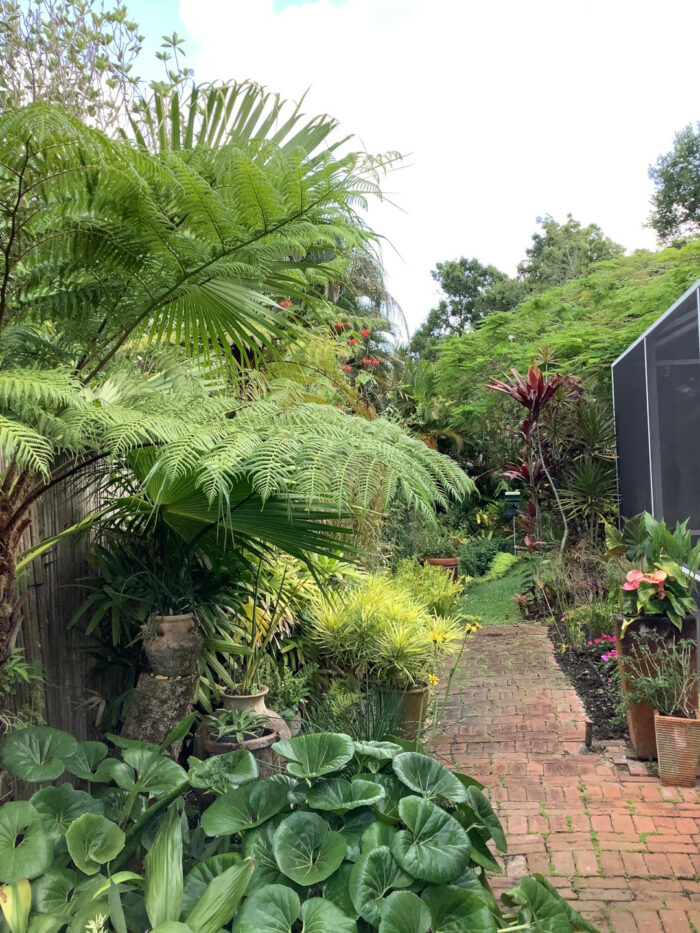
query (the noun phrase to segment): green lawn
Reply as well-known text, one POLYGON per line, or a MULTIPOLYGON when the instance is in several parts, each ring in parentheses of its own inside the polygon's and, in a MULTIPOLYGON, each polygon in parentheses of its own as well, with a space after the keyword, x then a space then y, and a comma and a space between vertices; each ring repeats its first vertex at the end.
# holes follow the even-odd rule
POLYGON ((481 616, 483 624, 507 624, 518 620, 519 614, 516 604, 512 601, 512 596, 522 591, 523 585, 523 565, 518 565, 509 573, 501 579, 486 583, 473 583, 469 588, 462 604, 463 611, 471 615, 481 616))

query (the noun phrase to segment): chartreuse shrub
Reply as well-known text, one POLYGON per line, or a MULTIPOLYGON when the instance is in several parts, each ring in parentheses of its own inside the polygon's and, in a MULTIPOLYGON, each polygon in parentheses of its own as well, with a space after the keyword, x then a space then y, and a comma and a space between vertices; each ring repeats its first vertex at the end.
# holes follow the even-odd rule
POLYGON ((399 562, 393 577, 396 583, 430 611, 441 616, 447 616, 454 613, 463 594, 463 586, 441 567, 428 564, 420 564, 414 560, 406 559, 399 562))
POLYGON ((512 553, 505 551, 496 554, 492 560, 487 571, 482 578, 480 582, 491 582, 500 579, 506 575, 518 561, 518 557, 512 553))
POLYGON ((344 591, 341 597, 331 601, 317 599, 308 629, 308 636, 325 665, 342 675, 351 674, 375 686, 387 689, 407 689, 428 684, 442 662, 455 653, 463 637, 463 628, 449 616, 438 616, 417 599, 399 582, 387 576, 368 576, 344 591))
POLYGON ((101 742, 78 742, 68 734, 42 726, 13 732, 0 747, 2 765, 21 779, 42 785, 28 801, 6 803, 0 810, 0 900, 4 918, 2 929, 14 933, 84 933, 95 930, 118 933, 372 933, 495 933, 502 930, 593 931, 593 927, 571 909, 541 875, 525 878, 498 904, 491 892, 486 872, 499 870, 492 847, 505 853, 507 843, 500 823, 476 780, 449 770, 406 742, 356 742, 339 733, 305 735, 276 744, 287 771, 259 781, 255 759, 244 749, 202 761, 190 757, 186 770, 153 745, 114 739, 119 747, 111 752, 101 742), (194 790, 216 798, 202 813, 183 803, 195 799, 194 790), (91 793, 68 784, 50 785, 67 772, 84 780, 91 793))

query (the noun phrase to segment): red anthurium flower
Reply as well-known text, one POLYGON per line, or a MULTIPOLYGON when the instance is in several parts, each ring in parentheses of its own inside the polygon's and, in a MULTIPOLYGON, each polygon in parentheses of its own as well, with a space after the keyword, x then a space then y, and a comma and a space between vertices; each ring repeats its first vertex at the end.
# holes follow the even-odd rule
POLYGON ((280 301, 279 303, 282 308, 287 308, 291 307, 292 303, 290 300, 280 301))
POLYGON ((380 364, 380 361, 377 359, 375 358, 371 360, 372 365, 376 365, 375 366, 380 364))
POLYGON ((355 345, 357 341, 356 338, 350 338, 349 337, 348 342, 350 345, 355 345))
POLYGON ((364 338, 365 337, 370 335, 371 331, 369 328, 362 328, 361 330, 361 334, 364 338))

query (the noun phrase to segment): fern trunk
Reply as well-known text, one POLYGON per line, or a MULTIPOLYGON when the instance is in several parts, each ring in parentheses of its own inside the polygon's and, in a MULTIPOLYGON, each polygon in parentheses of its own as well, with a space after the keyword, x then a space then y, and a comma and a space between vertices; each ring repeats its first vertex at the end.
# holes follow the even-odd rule
POLYGON ((33 471, 25 471, 17 475, 11 465, 6 471, 0 492, 0 665, 4 664, 12 650, 16 626, 15 613, 16 606, 15 595, 17 565, 21 551, 20 543, 23 534, 31 520, 28 512, 30 503, 29 494, 37 478, 33 471))

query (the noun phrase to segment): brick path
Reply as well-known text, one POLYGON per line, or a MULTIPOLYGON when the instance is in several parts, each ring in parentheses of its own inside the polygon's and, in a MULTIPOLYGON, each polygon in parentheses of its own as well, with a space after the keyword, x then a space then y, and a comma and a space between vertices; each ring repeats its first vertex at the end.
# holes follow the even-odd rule
POLYGON ((544 625, 520 624, 504 627, 484 627, 472 641, 454 681, 452 695, 433 753, 444 761, 480 779, 489 789, 492 803, 503 820, 510 848, 504 862, 505 876, 496 877, 494 887, 497 894, 513 885, 510 881, 527 872, 543 872, 581 914, 607 933, 658 933, 700 933, 700 795, 697 789, 663 788, 639 762, 627 762, 620 743, 589 752, 584 745, 586 715, 581 702, 557 663, 544 625))

